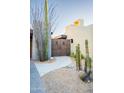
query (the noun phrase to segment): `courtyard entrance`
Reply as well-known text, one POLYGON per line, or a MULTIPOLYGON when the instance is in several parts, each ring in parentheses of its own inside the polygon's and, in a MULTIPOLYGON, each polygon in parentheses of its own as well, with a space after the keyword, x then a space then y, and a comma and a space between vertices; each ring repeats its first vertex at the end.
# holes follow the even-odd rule
POLYGON ((69 39, 52 39, 52 56, 70 56, 70 43, 71 43, 69 39))

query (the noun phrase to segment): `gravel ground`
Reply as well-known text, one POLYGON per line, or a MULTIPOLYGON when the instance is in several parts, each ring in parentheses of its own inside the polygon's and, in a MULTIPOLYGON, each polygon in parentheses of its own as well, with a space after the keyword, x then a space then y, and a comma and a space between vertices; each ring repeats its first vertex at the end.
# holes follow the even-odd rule
POLYGON ((41 78, 43 82, 42 82, 44 87, 45 93, 93 93, 93 84, 91 83, 84 83, 79 77, 79 72, 78 72, 73 69, 66 67, 64 68, 63 68, 50 72, 44 76, 42 77, 41 78))

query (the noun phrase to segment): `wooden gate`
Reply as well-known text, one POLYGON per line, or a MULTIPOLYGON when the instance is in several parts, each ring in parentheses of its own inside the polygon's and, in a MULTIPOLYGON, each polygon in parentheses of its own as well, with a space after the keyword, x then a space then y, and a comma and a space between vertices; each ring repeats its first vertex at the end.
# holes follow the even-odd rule
POLYGON ((52 56, 70 56, 70 40, 66 39, 52 39, 52 56))

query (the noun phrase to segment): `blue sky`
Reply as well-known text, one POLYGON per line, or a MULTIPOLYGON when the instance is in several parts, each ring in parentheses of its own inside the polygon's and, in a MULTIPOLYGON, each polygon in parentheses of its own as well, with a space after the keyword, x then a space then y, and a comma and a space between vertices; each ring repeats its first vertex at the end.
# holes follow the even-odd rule
MULTIPOLYGON (((77 19, 84 19, 84 24, 87 25, 92 24, 93 22, 93 0, 48 0, 50 5, 51 3, 55 2, 53 3, 57 4, 56 9, 56 13, 59 17, 58 20, 57 24, 58 22, 57 28, 55 34, 63 34, 65 31, 65 27, 73 22, 77 19)), ((37 1, 38 3, 39 4, 41 5, 39 6, 43 6, 43 0, 31 0, 31 7, 36 4, 37 1)))

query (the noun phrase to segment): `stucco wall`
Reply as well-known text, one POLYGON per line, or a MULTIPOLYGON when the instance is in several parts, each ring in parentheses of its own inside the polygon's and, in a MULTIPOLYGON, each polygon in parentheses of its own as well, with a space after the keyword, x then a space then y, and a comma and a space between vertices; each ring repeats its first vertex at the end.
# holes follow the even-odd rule
POLYGON ((66 27, 66 30, 65 34, 66 34, 68 39, 73 39, 73 43, 71 45, 71 51, 74 52, 75 51, 75 47, 79 42, 81 51, 84 55, 85 57, 85 40, 88 40, 89 49, 89 53, 92 58, 93 56, 93 25, 84 26, 83 21, 84 20, 77 20, 79 21, 79 25, 72 24, 66 27))
POLYGON ((34 34, 33 35, 32 48, 32 56, 31 60, 39 60, 38 52, 37 47, 37 46, 34 34))

